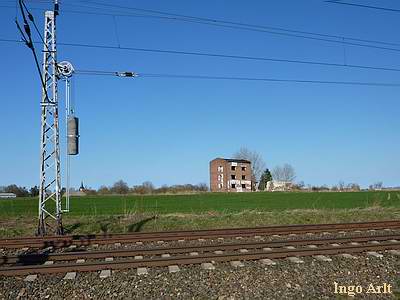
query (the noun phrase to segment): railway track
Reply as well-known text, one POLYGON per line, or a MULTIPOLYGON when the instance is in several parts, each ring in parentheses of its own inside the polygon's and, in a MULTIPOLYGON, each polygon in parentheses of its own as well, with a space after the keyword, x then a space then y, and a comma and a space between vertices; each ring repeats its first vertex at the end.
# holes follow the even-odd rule
POLYGON ((0 275, 11 276, 31 274, 40 274, 59 273, 82 272, 108 270, 115 270, 133 268, 159 267, 209 263, 214 262, 226 262, 251 260, 280 259, 291 257, 318 256, 369 252, 373 251, 400 250, 400 234, 388 234, 387 235, 332 238, 322 238, 316 239, 245 243, 224 243, 217 245, 208 245, 188 247, 159 247, 147 249, 103 251, 80 251, 68 253, 48 253, 30 254, 15 256, 3 256, 0 271, 0 275))
POLYGON ((393 235, 367 236, 334 238, 312 239, 281 241, 242 243, 228 243, 216 245, 212 245, 175 247, 157 247, 146 249, 139 249, 135 250, 131 249, 117 250, 80 251, 57 253, 29 253, 17 255, 5 256, 1 257, 0 265, 9 264, 35 264, 42 263, 48 260, 53 261, 68 261, 80 259, 96 259, 113 257, 155 256, 165 254, 181 254, 197 252, 205 252, 234 250, 245 249, 253 249, 288 247, 314 245, 338 244, 351 243, 371 242, 390 241, 391 243, 400 242, 400 234, 393 235))
POLYGON ((391 221, 365 222, 353 223, 318 224, 274 226, 249 228, 221 229, 207 230, 185 231, 149 232, 119 234, 105 235, 74 235, 62 236, 30 237, 16 238, 0 239, 0 248, 10 249, 25 248, 48 248, 46 247, 60 248, 67 247, 71 245, 86 246, 93 244, 130 243, 141 242, 171 241, 182 240, 208 239, 219 238, 248 237, 259 235, 282 235, 329 232, 348 231, 382 230, 383 229, 400 229, 400 220, 393 220, 391 221))

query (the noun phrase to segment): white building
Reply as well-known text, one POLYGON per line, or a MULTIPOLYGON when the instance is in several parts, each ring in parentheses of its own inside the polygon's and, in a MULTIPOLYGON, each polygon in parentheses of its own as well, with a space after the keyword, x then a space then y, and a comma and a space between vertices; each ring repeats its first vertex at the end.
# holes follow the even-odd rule
POLYGON ((12 193, 0 193, 0 198, 16 198, 16 194, 12 193))
POLYGON ((265 191, 287 191, 291 190, 292 186, 292 182, 278 181, 272 180, 274 181, 268 181, 266 187, 265 191))

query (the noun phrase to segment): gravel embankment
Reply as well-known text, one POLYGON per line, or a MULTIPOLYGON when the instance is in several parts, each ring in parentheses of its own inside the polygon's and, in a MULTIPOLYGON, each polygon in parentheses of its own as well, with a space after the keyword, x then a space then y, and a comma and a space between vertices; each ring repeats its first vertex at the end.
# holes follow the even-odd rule
POLYGON ((202 270, 199 265, 187 266, 181 266, 181 272, 170 274, 167 268, 159 268, 149 269, 149 275, 138 276, 135 269, 118 271, 114 272, 110 278, 100 279, 98 273, 79 273, 75 281, 68 281, 62 280, 63 274, 51 275, 41 275, 32 283, 23 282, 23 277, 17 278, 0 277, 0 299, 60 299, 64 298, 87 299, 221 299, 342 299, 334 291, 334 282, 344 285, 362 285, 364 293, 356 295, 356 299, 396 299, 394 295, 384 294, 365 294, 370 283, 375 285, 390 284, 398 290, 400 282, 400 258, 385 253, 384 258, 380 259, 363 255, 358 255, 358 259, 346 259, 332 256, 333 262, 320 262, 310 257, 304 258, 305 264, 295 264, 285 260, 277 260, 277 265, 267 267, 256 261, 246 261, 244 267, 235 269, 228 263, 215 263, 216 269, 211 271, 202 270))

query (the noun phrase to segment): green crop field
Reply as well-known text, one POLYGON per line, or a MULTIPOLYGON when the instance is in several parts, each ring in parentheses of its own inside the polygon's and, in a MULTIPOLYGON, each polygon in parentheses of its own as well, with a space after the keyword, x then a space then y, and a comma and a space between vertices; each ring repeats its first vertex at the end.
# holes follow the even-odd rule
MULTIPOLYGON (((67 233, 92 233, 173 230, 265 226, 275 224, 287 224, 353 222, 371 220, 400 219, 400 191, 380 192, 294 192, 286 193, 282 192, 270 193, 265 192, 249 193, 209 193, 184 195, 112 196, 75 197, 71 199, 71 212, 64 215, 63 220, 64 226, 67 233)), ((38 199, 33 198, 0 199, 0 237, 9 237, 35 234, 37 223, 38 199)))
MULTIPOLYGON (((157 195, 139 196, 135 195, 123 196, 97 196, 75 197, 71 199, 71 212, 67 215, 79 216, 123 215, 137 213, 155 213, 159 214, 174 213, 193 213, 220 212, 229 213, 247 210, 266 211, 278 211, 296 209, 342 209, 365 208, 374 206, 385 207, 400 207, 400 192, 396 191, 385 192, 318 192, 314 193, 298 192, 282 193, 284 192, 269 193, 265 192, 249 193, 211 193, 180 195, 157 195)), ((37 214, 37 198, 0 199, 0 216, 32 216, 37 214)))

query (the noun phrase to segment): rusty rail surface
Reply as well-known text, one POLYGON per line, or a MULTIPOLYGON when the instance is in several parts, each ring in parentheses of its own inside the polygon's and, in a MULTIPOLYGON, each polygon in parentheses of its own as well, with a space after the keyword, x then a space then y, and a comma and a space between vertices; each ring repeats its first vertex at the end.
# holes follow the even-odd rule
POLYGON ((71 245, 109 244, 118 242, 121 243, 133 243, 137 241, 150 242, 161 240, 170 241, 182 239, 189 240, 204 238, 210 238, 260 235, 275 234, 287 235, 286 234, 316 233, 328 231, 338 231, 382 229, 400 229, 400 220, 392 220, 390 221, 362 222, 354 223, 313 224, 291 225, 261 227, 247 228, 221 229, 185 231, 145 232, 103 235, 79 235, 57 236, 35 237, 29 237, 0 239, 0 248, 20 248, 24 247, 37 248, 43 248, 50 247, 59 248, 71 245))

